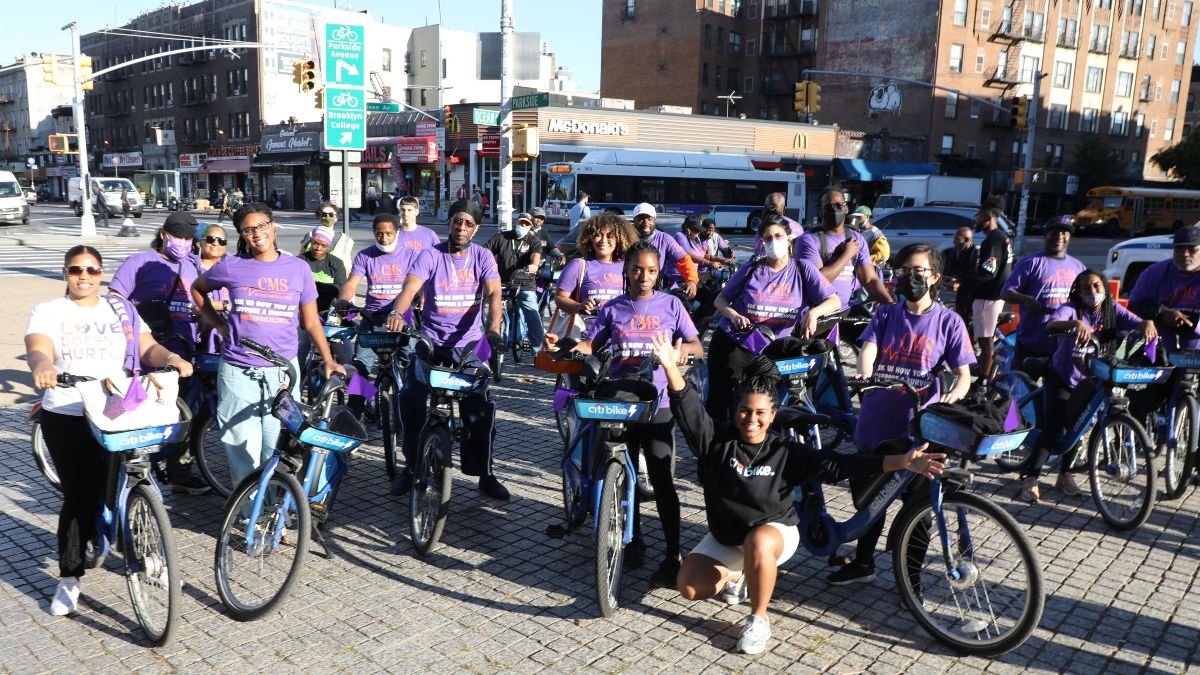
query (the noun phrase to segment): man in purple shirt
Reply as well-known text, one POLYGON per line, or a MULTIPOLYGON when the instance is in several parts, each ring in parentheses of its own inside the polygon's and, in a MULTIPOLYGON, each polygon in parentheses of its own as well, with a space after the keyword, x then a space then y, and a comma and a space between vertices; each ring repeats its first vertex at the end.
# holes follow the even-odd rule
POLYGON ((795 259, 808 262, 818 269, 841 299, 842 307, 848 306, 852 296, 859 288, 865 288, 870 299, 883 303, 892 303, 891 294, 877 274, 875 266, 869 255, 869 247, 861 234, 846 228, 847 207, 844 194, 835 188, 827 191, 821 197, 821 223, 819 227, 796 238, 793 253, 795 259))
MULTIPOLYGON (((1013 363, 1015 369, 1021 369, 1025 358, 1031 356, 1048 356, 1054 352, 1054 341, 1046 333, 1045 327, 1054 311, 1067 301, 1075 278, 1086 268, 1081 262, 1066 253, 1074 228, 1070 223, 1052 221, 1046 228, 1043 252, 1024 257, 1013 266, 1011 274, 1002 289, 1001 299, 1018 305, 1020 317, 1016 338, 1017 342, 1013 363)), ((1037 373, 1028 373, 1036 378, 1037 373)))
POLYGON ((635 207, 633 218, 634 227, 640 238, 651 243, 660 252, 662 274, 667 284, 678 283, 685 291, 689 299, 696 296, 699 278, 695 263, 683 248, 669 235, 656 229, 656 211, 650 203, 642 202, 635 207))
POLYGON ((1200 313, 1200 229, 1193 226, 1179 229, 1174 235, 1172 259, 1154 263, 1142 272, 1129 295, 1129 309, 1144 319, 1153 319, 1164 337, 1168 349, 1200 349, 1200 330, 1196 316, 1200 313))
MULTIPOLYGON (((450 206, 449 235, 445 242, 420 252, 411 263, 401 292, 396 298, 387 320, 388 330, 401 332, 407 324, 405 317, 418 293, 422 294, 421 329, 433 344, 434 353, 417 355, 424 360, 476 364, 486 369, 475 347, 485 337, 492 351, 503 350, 503 339, 499 333, 503 309, 500 279, 494 257, 484 248, 471 243, 482 215, 479 205, 461 199, 450 206), (481 303, 488 302, 488 327, 485 335, 482 325, 481 303)), ((502 500, 509 499, 509 491, 494 477, 492 459, 495 434, 495 405, 485 393, 461 399, 459 406, 463 426, 469 433, 461 445, 461 470, 466 476, 479 476, 479 488, 485 495, 502 500)), ((403 451, 407 466, 391 483, 391 495, 405 495, 412 487, 411 467, 421 428, 427 418, 428 387, 416 379, 412 366, 400 397, 401 417, 404 429, 403 451)))

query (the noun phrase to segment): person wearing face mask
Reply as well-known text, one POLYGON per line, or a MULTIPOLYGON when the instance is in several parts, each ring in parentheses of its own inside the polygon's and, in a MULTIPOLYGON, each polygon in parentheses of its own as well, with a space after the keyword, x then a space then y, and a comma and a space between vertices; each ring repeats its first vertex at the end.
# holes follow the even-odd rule
MULTIPOLYGON (((1040 430, 1035 447, 1020 470, 1023 502, 1037 503, 1040 498, 1039 475, 1047 459, 1050 447, 1056 444, 1068 421, 1075 421, 1082 413, 1095 392, 1095 384, 1085 373, 1086 361, 1096 351, 1091 338, 1096 338, 1105 350, 1129 331, 1140 329, 1147 338, 1157 335, 1153 321, 1144 321, 1114 301, 1108 291, 1107 281, 1101 273, 1085 268, 1074 280, 1068 291, 1068 299, 1053 311, 1044 327, 1046 333, 1073 331, 1075 333, 1050 337, 1054 348, 1049 370, 1044 377, 1044 415, 1039 424, 1040 430)), ((1064 496, 1077 496, 1081 493, 1070 472, 1080 445, 1075 445, 1060 458, 1059 475, 1055 486, 1064 496)))
MULTIPOLYGON (((922 407, 934 402, 954 403, 966 395, 971 383, 970 366, 975 360, 968 333, 960 316, 934 300, 943 271, 941 255, 928 244, 909 244, 898 253, 897 290, 902 299, 895 303, 880 306, 863 333, 857 378, 866 379, 876 375, 903 380, 916 390, 922 407), (948 392, 939 391, 939 372, 944 368, 953 372, 956 381, 948 392)), ((912 445, 911 422, 915 415, 910 393, 877 390, 864 393, 854 434, 855 443, 860 453, 890 455, 906 452, 912 445)), ((874 579, 874 553, 877 542, 884 529, 886 519, 882 518, 857 541, 855 558, 828 577, 829 584, 836 585, 868 582, 874 579)), ((921 484, 910 485, 904 498, 905 503, 926 493, 921 484)), ((860 484, 851 486, 856 500, 862 497, 860 484)))
MULTIPOLYGON (((1013 362, 1014 369, 1022 369, 1025 358, 1035 356, 1049 356, 1054 350, 1054 342, 1046 333, 1045 327, 1055 309, 1067 301, 1072 285, 1085 266, 1078 260, 1066 253, 1074 227, 1068 220, 1055 220, 1046 225, 1043 252, 1026 256, 1013 265, 1012 272, 1002 289, 1001 299, 1018 305, 1020 319, 1016 332, 1016 346, 1013 362)), ((1039 373, 1026 373, 1037 378, 1039 373)))
POLYGON ((964 320, 967 325, 971 325, 972 288, 969 280, 977 265, 978 250, 973 243, 973 230, 969 227, 963 226, 955 232, 953 246, 942 250, 945 269, 945 279, 951 292, 955 293, 955 310, 964 320))
POLYGON ((536 292, 536 274, 541 264, 543 249, 542 240, 531 233, 532 217, 527 213, 518 213, 512 230, 498 232, 483 245, 495 257, 502 285, 507 288, 516 288, 515 301, 520 311, 520 320, 507 319, 507 341, 513 352, 514 361, 520 362, 520 344, 523 324, 535 353, 540 350, 544 335, 536 292))
POLYGON ((669 288, 673 283, 682 287, 689 299, 695 298, 698 288, 699 277, 696 264, 681 245, 669 235, 656 229, 656 211, 651 204, 644 202, 636 206, 633 215, 633 224, 639 238, 652 244, 659 252, 662 262, 662 277, 665 281, 664 288, 669 288))
POLYGON ((979 374, 985 378, 992 370, 994 333, 1004 304, 1000 298, 1002 290, 1009 276, 1013 257, 1010 239, 999 226, 998 217, 1001 211, 994 207, 983 207, 975 214, 974 221, 976 231, 984 233, 984 240, 979 249, 976 268, 969 277, 973 293, 972 311, 974 334, 979 351, 979 374))
POLYGON ((756 354, 747 344, 754 334, 740 332, 753 325, 761 325, 771 329, 779 338, 794 333, 808 339, 815 331, 818 318, 839 310, 841 302, 827 280, 808 262, 791 260, 787 224, 777 213, 764 218, 758 236, 766 254, 746 262, 738 269, 713 302, 720 318, 709 347, 709 393, 706 405, 709 415, 717 420, 729 420, 732 389, 756 354))
MULTIPOLYGON (((327 232, 331 241, 330 255, 341 261, 343 269, 347 269, 352 265, 354 244, 348 233, 342 233, 338 224, 338 208, 326 201, 315 209, 314 214, 318 219, 320 228, 327 232)), ((300 245, 301 253, 308 251, 311 236, 311 232, 302 238, 300 245)))
POLYGON ((821 224, 817 229, 803 234, 795 239, 793 257, 797 260, 808 262, 820 271, 823 277, 832 284, 834 290, 840 298, 842 307, 848 306, 851 298, 859 288, 865 288, 871 299, 883 303, 892 302, 891 295, 876 272, 876 268, 869 255, 869 247, 862 235, 846 227, 847 207, 844 193, 835 189, 825 192, 821 198, 821 224))
POLYGON ((719 234, 715 220, 711 218, 705 218, 702 222, 702 233, 701 237, 705 244, 709 256, 713 258, 718 259, 724 264, 729 264, 735 262, 733 254, 732 248, 724 238, 719 234))

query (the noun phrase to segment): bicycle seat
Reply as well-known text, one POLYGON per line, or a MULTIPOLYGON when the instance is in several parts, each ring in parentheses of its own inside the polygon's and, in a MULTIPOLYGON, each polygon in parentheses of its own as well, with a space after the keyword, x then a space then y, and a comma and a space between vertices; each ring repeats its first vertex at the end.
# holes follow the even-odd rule
POLYGON ((1000 313, 997 320, 997 324, 1000 325, 1007 324, 1013 321, 1016 317, 1015 313, 1006 311, 1000 313))
POLYGON ((829 416, 794 407, 784 407, 779 410, 772 424, 774 428, 781 430, 785 429, 806 428, 816 425, 827 426, 832 424, 832 420, 829 416))
POLYGON ((1022 361, 1020 370, 1034 377, 1039 377, 1048 372, 1051 366, 1051 357, 1042 356, 1036 357, 1025 357, 1022 361))

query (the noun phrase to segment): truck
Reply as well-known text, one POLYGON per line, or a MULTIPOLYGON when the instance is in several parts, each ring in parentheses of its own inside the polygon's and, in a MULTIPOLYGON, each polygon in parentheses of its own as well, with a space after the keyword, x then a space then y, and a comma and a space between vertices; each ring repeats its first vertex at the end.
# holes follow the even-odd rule
POLYGON ((927 175, 893 176, 891 190, 877 198, 873 211, 872 218, 878 218, 901 208, 933 204, 962 206, 966 205, 975 206, 981 204, 982 188, 982 178, 927 175))

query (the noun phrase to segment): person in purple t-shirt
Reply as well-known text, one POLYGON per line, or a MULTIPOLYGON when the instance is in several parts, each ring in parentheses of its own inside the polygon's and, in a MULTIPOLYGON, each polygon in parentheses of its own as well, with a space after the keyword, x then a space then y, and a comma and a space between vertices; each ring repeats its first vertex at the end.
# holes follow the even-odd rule
POLYGON ((706 408, 710 416, 721 421, 729 420, 733 385, 741 378, 743 370, 757 353, 745 345, 755 334, 744 330, 757 325, 767 327, 779 338, 795 333, 802 338, 812 337, 818 319, 839 309, 840 301, 827 281, 808 262, 791 260, 787 224, 777 213, 765 217, 759 231, 759 240, 766 255, 744 263, 731 278, 714 303, 720 319, 709 346, 709 387, 706 408))
POLYGON ((1173 238, 1173 254, 1171 259, 1152 264, 1141 273, 1129 295, 1129 308, 1140 317, 1154 320, 1166 340, 1168 349, 1200 349, 1200 287, 1200 228, 1186 227, 1177 231, 1173 238))
MULTIPOLYGON (((1017 346, 1013 361, 1014 369, 1021 369, 1025 358, 1029 356, 1045 356, 1051 354, 1055 343, 1046 333, 1045 327, 1051 314, 1066 301, 1073 284, 1085 267, 1079 260, 1066 254, 1074 227, 1068 222, 1053 221, 1046 226, 1043 252, 1025 257, 1015 264, 1001 291, 1001 300, 1019 305, 1020 320, 1016 333, 1017 346)), ((1027 373, 1036 378, 1037 374, 1027 373)))
MULTIPOLYGON (((325 377, 346 372, 331 356, 316 306, 317 292, 311 270, 302 259, 280 252, 276 246, 276 232, 271 209, 265 204, 252 202, 235 213, 235 225, 249 253, 223 258, 191 286, 193 301, 200 309, 202 319, 223 333, 222 360, 218 373, 217 420, 222 431, 221 440, 229 458, 232 483, 236 485, 275 451, 280 435, 280 423, 270 412, 275 393, 285 378, 284 371, 239 343, 245 337, 266 346, 290 361, 298 373, 298 327, 304 330, 324 361, 325 377), (221 288, 229 289, 231 307, 226 321, 215 313, 209 294, 221 288)), ((293 383, 293 395, 299 399, 299 378, 293 383)))
POLYGON ((892 303, 891 295, 876 272, 876 268, 869 255, 869 247, 861 234, 846 228, 847 206, 844 194, 839 189, 825 191, 821 198, 821 223, 818 229, 806 233, 796 238, 794 246, 793 256, 796 260, 808 262, 821 271, 826 280, 830 282, 841 301, 842 307, 848 306, 853 295, 860 288, 864 288, 871 299, 883 303, 892 303))
MULTIPOLYGON (((928 244, 910 244, 899 251, 896 288, 903 301, 879 307, 863 333, 858 378, 868 378, 877 375, 905 381, 919 393, 922 406, 934 402, 953 403, 965 397, 971 382, 969 367, 975 359, 967 329, 961 317, 952 310, 934 301, 943 266, 940 254, 928 244), (938 373, 944 365, 957 376, 951 390, 939 395, 937 386, 938 373)), ((910 450, 912 437, 909 428, 915 413, 909 393, 875 390, 863 395, 854 437, 860 452, 879 454, 899 454, 910 450)), ((868 582, 874 579, 874 551, 886 519, 881 519, 857 541, 856 558, 828 577, 832 585, 868 582)), ((924 494, 919 486, 909 485, 904 502, 924 494)), ((851 486, 856 498, 862 496, 851 486)))
MULTIPOLYGON (((450 205, 449 234, 445 242, 421 251, 411 263, 401 292, 396 298, 387 320, 388 330, 401 332, 408 323, 405 318, 418 294, 422 294, 421 329, 433 344, 434 354, 418 354, 421 359, 458 364, 468 362, 486 368, 476 348, 484 337, 493 353, 502 350, 505 342, 499 332, 502 315, 502 293, 495 258, 483 247, 471 243, 482 215, 479 205, 464 199, 450 205), (481 317, 481 304, 488 303, 488 325, 485 337, 481 317)), ((471 431, 461 446, 461 470, 466 475, 479 477, 478 487, 483 494, 501 500, 509 499, 509 492, 493 474, 493 448, 495 437, 495 406, 488 393, 461 399, 459 406, 463 427, 471 431)), ((411 467, 421 428, 427 417, 428 387, 417 381, 411 366, 400 396, 400 411, 404 429, 403 451, 407 467, 392 480, 390 491, 395 496, 406 494, 412 487, 411 467)))
MULTIPOLYGON (((638 239, 631 225, 621 216, 603 213, 584 222, 575 244, 581 256, 568 261, 560 274, 555 301, 558 309, 567 314, 582 317, 583 330, 591 325, 599 308, 624 292, 624 260, 626 253, 638 239)), ((564 331, 560 321, 548 330, 559 330, 561 335, 564 331)))
MULTIPOLYGON (((672 295, 656 291, 661 254, 653 244, 640 240, 626 254, 624 266, 628 292, 601 306, 594 322, 574 349, 588 355, 608 347, 614 356, 609 375, 615 379, 633 376, 646 358, 653 355, 652 337, 663 333, 677 345, 681 361, 689 355, 702 356, 703 348, 696 329, 679 299, 672 295)), ((628 435, 629 450, 636 463, 638 452, 644 454, 666 545, 666 556, 653 577, 655 583, 664 587, 674 587, 682 559, 680 553, 680 506, 672 475, 674 448, 674 421, 666 391, 666 374, 660 366, 654 373, 654 381, 659 391, 659 409, 653 418, 636 433, 628 435)), ((634 538, 625 549, 625 566, 631 569, 639 568, 644 562, 645 546, 642 536, 640 512, 641 492, 635 500, 634 538)), ((552 350, 560 337, 550 333, 546 337, 546 348, 552 350)))
MULTIPOLYGON (((1043 328, 1055 346, 1050 367, 1044 378, 1044 410, 1036 445, 1019 472, 1023 481, 1021 497, 1025 502, 1036 503, 1041 498, 1038 477, 1049 453, 1049 448, 1057 442, 1069 420, 1074 421, 1080 416, 1095 392, 1095 384, 1085 373, 1086 360, 1095 355, 1094 337, 1105 349, 1125 333, 1137 329, 1141 329, 1147 338, 1158 334, 1152 321, 1143 321, 1115 302, 1109 293, 1107 281, 1101 273, 1086 268, 1073 282, 1068 292, 1068 301, 1058 306, 1051 315, 1043 328), (1068 332, 1073 334, 1049 336, 1049 333, 1068 332)), ((1060 471, 1055 487, 1066 496, 1078 496, 1081 492, 1070 474, 1079 446, 1075 445, 1060 458, 1060 471)))
POLYGON ((661 275, 666 288, 670 284, 680 284, 689 299, 695 297, 699 280, 695 264, 687 253, 670 235, 656 229, 657 212, 651 204, 644 202, 636 206, 633 215, 633 225, 640 239, 651 243, 659 252, 663 267, 661 275))

